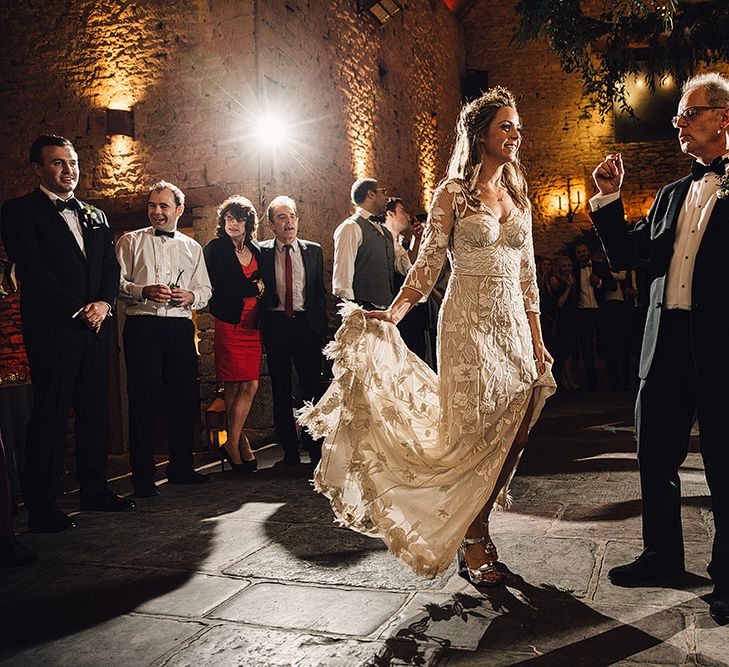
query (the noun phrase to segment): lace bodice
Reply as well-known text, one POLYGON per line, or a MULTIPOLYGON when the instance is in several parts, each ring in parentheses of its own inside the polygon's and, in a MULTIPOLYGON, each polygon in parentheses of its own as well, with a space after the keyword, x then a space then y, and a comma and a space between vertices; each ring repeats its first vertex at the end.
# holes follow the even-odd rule
POLYGON ((513 208, 502 223, 491 210, 470 196, 459 181, 452 180, 445 183, 436 191, 421 245, 420 253, 405 281, 405 285, 425 295, 429 294, 437 280, 447 255, 454 274, 513 278, 519 281, 526 311, 539 312, 539 301, 533 247, 530 212, 517 207, 513 208))

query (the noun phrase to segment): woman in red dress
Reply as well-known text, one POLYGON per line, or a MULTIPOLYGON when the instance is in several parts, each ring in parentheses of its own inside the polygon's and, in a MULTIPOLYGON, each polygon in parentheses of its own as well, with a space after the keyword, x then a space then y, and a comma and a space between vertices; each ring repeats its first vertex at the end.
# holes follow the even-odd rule
POLYGON ((257 215, 252 203, 243 196, 231 196, 218 207, 217 237, 204 248, 204 255, 213 290, 209 305, 210 312, 215 318, 214 350, 217 379, 224 383, 224 398, 228 423, 228 439, 221 449, 221 458, 226 458, 236 473, 250 473, 256 470, 257 462, 243 428, 258 386, 262 352, 260 333, 258 323, 259 299, 263 292, 263 283, 259 276, 260 250, 253 239, 258 223, 257 215))

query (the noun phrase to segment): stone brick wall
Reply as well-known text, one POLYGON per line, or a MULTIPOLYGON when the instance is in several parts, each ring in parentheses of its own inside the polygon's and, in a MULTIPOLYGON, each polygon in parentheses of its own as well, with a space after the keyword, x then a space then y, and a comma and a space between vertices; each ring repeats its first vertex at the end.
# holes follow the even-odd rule
MULTIPOLYGON (((4 17, 3 39, 0 45, 0 106, 3 110, 0 201, 24 193, 35 184, 27 159, 28 146, 38 133, 60 133, 72 139, 79 153, 82 174, 77 193, 109 209, 128 201, 124 214, 145 216, 138 197, 150 183, 162 177, 176 183, 188 194, 193 214, 193 234, 203 245, 213 236, 215 207, 226 194, 243 193, 258 204, 261 216, 271 198, 284 192, 298 200, 302 236, 323 244, 328 284, 330 280, 333 228, 350 213, 349 188, 355 176, 373 175, 417 210, 423 209, 444 170, 459 104, 459 80, 465 58, 461 26, 440 0, 412 0, 403 14, 381 29, 368 14, 358 14, 355 0, 153 0, 56 3, 40 0, 16 5, 4 17), (251 117, 273 110, 289 114, 293 140, 276 153, 259 150, 251 135, 251 117), (136 138, 106 137, 105 107, 134 108, 136 138)), ((202 313, 200 320, 204 399, 209 396, 213 382, 211 317, 202 313)), ((270 236, 264 222, 260 238, 270 236)))
MULTIPOLYGON (((622 152, 626 171, 624 199, 629 220, 646 213, 658 188, 686 174, 690 160, 680 153, 676 139, 646 143, 617 143, 613 138, 613 118, 582 117, 583 100, 579 75, 566 75, 560 70, 558 58, 550 52, 546 41, 518 48, 510 42, 517 23, 513 0, 473 0, 460 16, 465 33, 467 68, 489 70, 489 85, 505 85, 520 97, 519 109, 525 129, 522 159, 527 170, 531 196, 534 207, 534 232, 536 253, 552 254, 591 226, 583 203, 595 193, 591 172, 604 156, 613 152, 622 152), (566 201, 565 188, 567 177, 580 192, 581 205, 571 226, 557 209, 560 195, 566 201)), ((723 72, 729 72, 729 66, 723 66, 723 72)))

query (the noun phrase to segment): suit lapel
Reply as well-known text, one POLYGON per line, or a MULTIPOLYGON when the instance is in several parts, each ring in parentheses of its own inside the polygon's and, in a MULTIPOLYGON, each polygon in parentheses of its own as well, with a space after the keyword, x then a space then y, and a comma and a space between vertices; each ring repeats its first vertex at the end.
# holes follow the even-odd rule
POLYGON ((304 276, 305 282, 304 289, 305 301, 304 306, 305 310, 308 309, 308 304, 310 303, 309 292, 309 286, 314 283, 310 278, 313 274, 315 268, 313 264, 313 258, 307 244, 299 240, 299 247, 301 248, 302 256, 302 261, 304 268, 304 276))
POLYGON ((264 283, 271 286, 269 290, 270 293, 268 297, 270 303, 275 307, 279 305, 279 301, 276 288, 275 253, 275 238, 270 246, 262 244, 260 248, 261 256, 262 271, 264 276, 264 283))
POLYGON ((69 228, 67 222, 59 212, 50 199, 43 191, 37 189, 35 199, 40 211, 48 222, 71 247, 78 257, 85 263, 86 259, 73 234, 69 228))
POLYGON ((669 199, 668 206, 665 218, 670 230, 671 238, 674 238, 681 207, 685 199, 691 184, 691 177, 689 176, 681 180, 669 195, 669 199))

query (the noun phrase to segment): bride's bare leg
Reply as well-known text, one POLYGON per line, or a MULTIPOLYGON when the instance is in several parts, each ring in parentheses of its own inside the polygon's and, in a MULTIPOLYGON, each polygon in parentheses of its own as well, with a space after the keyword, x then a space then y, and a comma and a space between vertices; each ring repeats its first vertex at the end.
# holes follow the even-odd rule
POLYGON ((474 570, 489 562, 493 562, 495 558, 490 556, 485 549, 491 540, 488 531, 488 520, 494 504, 502 488, 506 484, 513 469, 517 462, 519 454, 525 449, 528 439, 528 431, 533 412, 533 397, 532 397, 500 473, 491 495, 479 514, 468 528, 465 538, 470 539, 486 538, 484 540, 470 546, 465 547, 464 554, 468 567, 474 570))
POLYGON ((508 480, 521 452, 525 449, 528 441, 528 431, 533 412, 533 397, 532 397, 526 411, 525 415, 515 437, 511 448, 503 465, 491 496, 483 508, 480 515, 476 521, 480 521, 486 526, 489 516, 497 497, 508 480))

